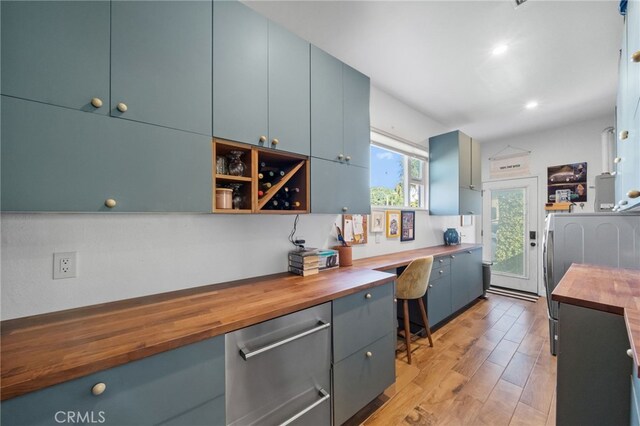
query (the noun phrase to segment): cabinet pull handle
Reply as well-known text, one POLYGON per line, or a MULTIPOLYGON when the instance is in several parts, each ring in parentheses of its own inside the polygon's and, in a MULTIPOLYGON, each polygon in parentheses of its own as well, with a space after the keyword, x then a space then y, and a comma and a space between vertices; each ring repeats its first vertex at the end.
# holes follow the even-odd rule
POLYGON ((106 389, 106 384, 102 382, 95 384, 91 389, 91 393, 95 396, 101 395, 106 389))
POLYGON ((397 303, 397 298, 394 298, 394 302, 397 303))
POLYGON ((621 162, 622 160, 622 158, 621 157, 617 157, 615 158, 614 159, 614 163, 616 163, 616 164, 621 162))
POLYGON ((633 199, 640 197, 640 190, 631 190, 627 192, 627 197, 633 199))
POLYGON ((474 215, 475 214, 474 211, 468 211, 469 216, 470 215, 474 215))
POLYGON ((275 146, 279 144, 279 140, 276 138, 274 138, 271 142, 272 145, 275 146))
POLYGON ((367 351, 365 355, 366 355, 367 358, 371 358, 373 356, 372 352, 368 351, 367 351))
POLYGON ((117 110, 123 113, 127 111, 128 110, 128 106, 124 103, 121 102, 117 104, 117 110))
POLYGON ((631 60, 636 63, 640 62, 640 50, 635 52, 631 55, 631 60))
POLYGON ((347 212, 348 211, 348 207, 343 207, 342 210, 343 212, 347 212))
POLYGON ((109 199, 107 199, 104 204, 105 204, 106 207, 110 208, 114 208, 117 204, 116 200, 111 198, 109 199))
POLYGON ((470 250, 467 251, 468 254, 472 254, 472 251, 470 250))
POLYGON ((433 288, 433 285, 431 284, 430 283, 428 287, 430 288, 433 288))
POLYGON ((338 154, 337 159, 341 161, 344 159, 344 155, 342 154, 338 154))
POLYGON ((91 99, 91 105, 96 108, 99 108, 103 106, 103 101, 99 98, 95 97, 91 99))
POLYGON ((455 255, 451 255, 451 258, 454 259, 455 259, 455 255))
POLYGON ((633 358, 633 353, 632 349, 628 349, 626 352, 627 355, 631 358, 633 358))
POLYGON ((443 270, 439 270, 439 274, 443 274, 443 270))
POLYGON ((316 401, 293 416, 283 422, 278 426, 286 426, 292 423, 310 411, 317 406, 330 399, 330 395, 323 389, 321 387, 318 391, 318 395, 322 397, 316 401))
POLYGON ((618 203, 618 205, 623 206, 628 204, 628 201, 626 200, 620 200, 618 203))
POLYGON ((469 187, 470 189, 474 189, 475 187, 475 185, 470 185, 469 187))
POLYGON ((628 134, 629 134, 628 130, 622 130, 624 131, 620 131, 619 136, 620 140, 626 140, 628 138, 628 134))
POLYGON ((345 159, 348 163, 351 159, 351 156, 347 155, 345 158, 345 159))
POLYGON ((366 293, 365 298, 366 299, 371 299, 372 297, 371 293, 366 293))
POLYGON ((266 142, 267 138, 267 137, 263 135, 259 137, 259 142, 262 143, 266 142))
POLYGON ((439 259, 439 262, 442 263, 443 263, 443 259, 439 259))
POLYGON ((283 345, 299 339, 306 336, 320 331, 329 328, 331 325, 331 323, 318 321, 318 325, 311 329, 295 335, 273 343, 262 347, 253 351, 247 351, 241 348, 239 352, 244 360, 248 360, 250 358, 271 350, 283 345))

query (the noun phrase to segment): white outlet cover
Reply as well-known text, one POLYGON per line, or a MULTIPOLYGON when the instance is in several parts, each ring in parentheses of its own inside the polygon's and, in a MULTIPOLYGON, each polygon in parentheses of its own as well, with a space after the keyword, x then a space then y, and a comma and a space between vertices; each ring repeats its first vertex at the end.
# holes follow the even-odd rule
POLYGON ((77 277, 77 252, 63 252, 59 253, 54 253, 53 258, 53 279, 62 279, 73 278, 77 277))

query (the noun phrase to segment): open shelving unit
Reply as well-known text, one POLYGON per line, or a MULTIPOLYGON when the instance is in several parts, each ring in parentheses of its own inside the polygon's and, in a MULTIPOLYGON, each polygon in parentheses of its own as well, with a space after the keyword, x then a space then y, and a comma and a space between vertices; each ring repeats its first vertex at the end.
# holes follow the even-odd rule
POLYGON ((213 169, 212 178, 213 182, 212 213, 238 214, 256 213, 267 214, 296 214, 309 212, 309 180, 310 174, 308 157, 214 138, 212 143, 213 151, 213 169), (240 191, 243 197, 243 203, 240 209, 221 209, 216 206, 215 189, 221 187, 228 188, 234 184, 242 184, 240 191), (243 176, 234 176, 216 173, 217 157, 222 156, 227 156, 234 150, 243 152, 242 158, 245 168, 243 176), (270 170, 278 173, 271 178, 266 177, 270 170), (285 202, 290 202, 289 208, 283 208, 285 202), (278 207, 274 206, 274 200, 278 202, 278 207))

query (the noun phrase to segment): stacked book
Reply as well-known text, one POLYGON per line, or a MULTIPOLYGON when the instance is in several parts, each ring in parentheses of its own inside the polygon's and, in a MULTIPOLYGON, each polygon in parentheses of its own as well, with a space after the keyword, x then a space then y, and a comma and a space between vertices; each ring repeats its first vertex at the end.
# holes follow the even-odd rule
POLYGON ((319 260, 318 251, 315 249, 305 249, 303 250, 298 250, 289 252, 288 257, 288 270, 292 273, 303 276, 307 276, 317 274, 319 271, 319 260))

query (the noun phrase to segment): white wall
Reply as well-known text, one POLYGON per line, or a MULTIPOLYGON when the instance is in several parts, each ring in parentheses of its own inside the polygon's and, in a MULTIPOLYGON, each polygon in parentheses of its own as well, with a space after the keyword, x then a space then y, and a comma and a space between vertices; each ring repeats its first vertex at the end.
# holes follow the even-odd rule
MULTIPOLYGON (((7 319, 145 295, 286 271, 286 252, 292 248, 287 239, 295 216, 252 215, 124 214, 2 214, 0 223, 2 257, 1 318, 7 319), (52 281, 53 252, 78 251, 78 278, 52 281)), ((371 108, 371 125, 415 142, 427 140, 429 136, 446 131, 444 126, 409 108, 383 92, 372 87, 371 108)), ((425 212, 416 212, 416 241, 402 243, 382 237, 379 244, 371 234, 369 244, 353 248, 355 258, 441 244, 443 228, 459 225, 459 217, 431 217, 425 212)), ((304 215, 300 217, 297 235, 305 238, 310 246, 327 247, 336 244, 333 223, 339 218, 333 215, 304 215)), ((474 241, 475 228, 463 229, 464 241, 474 241)))
MULTIPOLYGON (((544 226, 546 194, 547 167, 558 165, 582 162, 587 162, 587 174, 588 184, 587 201, 583 208, 576 206, 573 212, 593 212, 594 190, 593 186, 596 175, 600 174, 602 170, 601 145, 601 131, 607 127, 613 126, 615 122, 612 115, 587 120, 556 128, 505 139, 485 142, 481 143, 482 171, 483 182, 490 180, 489 172, 490 168, 489 158, 508 145, 532 151, 530 157, 531 176, 538 177, 538 232, 540 236, 544 226)), ((540 294, 544 293, 542 267, 540 260, 538 286, 540 294)), ((538 259, 542 259, 541 237, 538 244, 539 252, 538 259)), ((485 257, 490 258, 486 252, 485 257)))

